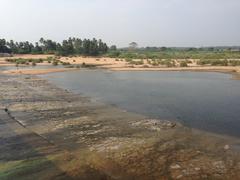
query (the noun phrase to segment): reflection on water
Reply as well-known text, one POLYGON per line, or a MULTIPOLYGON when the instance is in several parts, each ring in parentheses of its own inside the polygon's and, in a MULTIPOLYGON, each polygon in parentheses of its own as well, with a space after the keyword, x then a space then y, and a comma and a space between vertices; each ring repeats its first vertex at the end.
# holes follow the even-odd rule
POLYGON ((188 126, 205 130, 237 136, 240 136, 240 81, 232 80, 230 75, 219 73, 203 72, 119 72, 97 71, 81 71, 56 73, 42 76, 48 79, 52 82, 63 88, 92 97, 98 100, 109 104, 113 104, 126 110, 143 114, 153 118, 159 118, 163 119, 176 120, 181 122, 188 126))

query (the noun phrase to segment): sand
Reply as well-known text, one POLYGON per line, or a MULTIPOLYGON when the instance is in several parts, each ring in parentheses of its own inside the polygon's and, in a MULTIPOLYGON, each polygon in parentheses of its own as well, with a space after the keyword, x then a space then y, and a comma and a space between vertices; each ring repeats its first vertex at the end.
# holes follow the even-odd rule
MULTIPOLYGON (((240 67, 238 66, 200 66, 196 64, 196 60, 192 59, 188 59, 193 62, 187 65, 190 67, 171 67, 157 66, 149 65, 147 61, 148 60, 143 60, 144 64, 142 65, 134 65, 130 64, 123 59, 118 58, 100 57, 87 57, 79 56, 77 57, 61 57, 59 60, 63 62, 67 62, 71 64, 72 65, 80 65, 84 63, 90 65, 95 65, 96 67, 115 71, 209 71, 216 72, 233 73, 237 75, 239 78, 240 71, 240 67)), ((45 69, 31 70, 26 69, 26 70, 21 69, 17 70, 6 71, 3 73, 18 74, 42 74, 56 72, 69 71, 69 69, 67 68, 58 69, 52 68, 54 69, 43 70, 45 69)), ((29 58, 36 59, 40 58, 45 59, 54 55, 15 55, 15 56, 11 58, 29 58)), ((0 58, 0 66, 4 66, 15 65, 5 61, 6 58, 0 58)), ((43 63, 36 64, 39 65, 49 65, 49 63, 45 62, 43 63)), ((180 60, 182 59, 178 59, 173 61, 178 65, 180 60)), ((140 59, 135 59, 136 62, 140 59)))

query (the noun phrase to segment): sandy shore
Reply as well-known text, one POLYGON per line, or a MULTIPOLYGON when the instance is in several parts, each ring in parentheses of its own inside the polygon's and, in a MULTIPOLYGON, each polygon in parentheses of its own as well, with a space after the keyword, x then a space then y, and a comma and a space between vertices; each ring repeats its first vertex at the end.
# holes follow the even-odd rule
MULTIPOLYGON (((89 65, 93 65, 97 67, 97 68, 101 68, 116 71, 199 71, 206 72, 204 71, 217 72, 229 73, 233 74, 235 79, 239 79, 240 70, 240 66, 198 66, 196 63, 197 60, 189 59, 191 60, 188 60, 193 62, 188 66, 190 67, 169 67, 169 68, 161 66, 157 67, 148 64, 147 60, 143 60, 144 64, 142 65, 132 65, 127 62, 123 59, 112 58, 102 57, 61 57, 59 60, 62 62, 70 63, 72 65, 80 65, 84 63, 89 65)), ((46 69, 48 70, 40 69, 30 70, 26 69, 12 70, 6 71, 3 73, 16 74, 44 74, 48 73, 57 72, 69 71, 69 69, 67 68, 57 69, 53 67, 52 69, 46 69)), ((53 55, 15 55, 15 56, 11 58, 29 58, 36 59, 40 58, 45 59, 52 56, 53 55)), ((0 66, 9 66, 15 65, 9 63, 4 60, 7 58, 0 58, 0 66)), ((40 63, 37 65, 49 65, 49 63, 45 62, 44 63, 40 63)), ((175 60, 176 64, 178 64, 180 60, 175 60)))
MULTIPOLYGON (((186 71, 209 72, 215 72, 228 73, 232 74, 235 79, 239 79, 240 77, 240 68, 238 67, 228 67, 230 66, 222 67, 215 66, 207 67, 190 67, 182 68, 178 67, 174 68, 146 68, 136 67, 138 68, 125 67, 111 68, 103 66, 98 66, 98 68, 103 69, 105 69, 115 71, 186 71)), ((2 71, 2 73, 7 74, 21 74, 30 75, 45 74, 57 72, 71 71, 75 70, 79 70, 79 68, 62 68, 34 69, 21 69, 21 67, 18 68, 20 69, 14 70, 8 70, 2 71)))
MULTIPOLYGON (((103 57, 99 58, 87 57, 75 57, 69 58, 63 57, 62 56, 61 61, 66 62, 68 62, 72 64, 80 64, 84 63, 96 65, 102 68, 119 71, 208 71, 229 72, 235 72, 240 73, 240 67, 228 66, 198 66, 195 61, 197 60, 192 59, 188 59, 194 63, 190 64, 189 63, 189 67, 168 67, 170 68, 164 67, 157 67, 147 64, 147 60, 143 60, 144 64, 142 65, 131 65, 127 62, 122 59, 114 58, 107 58, 103 57), (144 67, 147 65, 149 67, 144 67)), ((175 60, 177 64, 180 59, 179 60, 175 60)), ((136 59, 137 62, 140 59, 136 59)))
POLYGON ((141 115, 124 111, 118 108, 106 105, 61 89, 36 76, 14 76, 0 74, 0 179, 81 179, 85 180, 90 179, 137 179, 141 180, 152 179, 218 179, 231 180, 240 178, 240 162, 239 149, 240 139, 217 135, 184 127, 180 124, 163 120, 150 119, 141 115))

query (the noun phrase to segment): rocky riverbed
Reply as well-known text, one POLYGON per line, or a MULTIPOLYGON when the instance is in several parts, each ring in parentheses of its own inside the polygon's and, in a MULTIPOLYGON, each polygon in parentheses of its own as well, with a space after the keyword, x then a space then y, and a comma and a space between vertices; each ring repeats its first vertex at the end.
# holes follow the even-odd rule
POLYGON ((141 115, 127 112, 117 108, 103 104, 59 88, 36 76, 29 76, 25 75, 13 76, 1 74, 0 79, 0 179, 100 179, 198 179, 240 179, 240 172, 239 139, 221 136, 187 128, 178 123, 162 120, 150 119, 141 115))

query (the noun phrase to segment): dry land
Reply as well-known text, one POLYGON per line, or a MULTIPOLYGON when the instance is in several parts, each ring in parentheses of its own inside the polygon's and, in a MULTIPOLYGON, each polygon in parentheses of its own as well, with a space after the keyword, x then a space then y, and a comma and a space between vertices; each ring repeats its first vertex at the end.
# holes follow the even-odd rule
POLYGON ((145 180, 164 179, 217 179, 232 180, 240 178, 240 168, 239 139, 212 134, 184 127, 180 124, 163 120, 150 119, 141 115, 130 113, 114 107, 106 105, 61 89, 34 75, 12 75, 0 74, 0 179, 100 179, 141 179, 145 180))
MULTIPOLYGON (((58 64, 62 64, 64 63, 70 65, 72 69, 80 68, 83 64, 88 66, 107 69, 109 70, 124 71, 206 71, 219 72, 230 73, 234 74, 236 78, 239 78, 240 70, 240 66, 220 66, 200 65, 196 62, 200 61, 197 59, 178 59, 170 60, 174 63, 174 67, 170 67, 158 63, 156 64, 155 60, 146 59, 142 60, 138 59, 133 59, 130 61, 126 59, 121 59, 105 57, 76 57, 57 57, 58 64), (181 61, 187 62, 187 67, 181 67, 181 61)), ((15 55, 14 57, 8 58, 0 58, 0 66, 13 66, 16 64, 5 61, 8 59, 15 59, 19 58, 26 59, 43 59, 43 62, 35 64, 38 65, 51 65, 48 59, 50 57, 54 58, 54 55, 15 55)), ((14 74, 41 74, 53 72, 65 71, 69 71, 69 68, 56 69, 53 65, 53 68, 48 68, 48 70, 39 69, 31 70, 25 69, 21 69, 21 67, 17 70, 12 70, 6 71, 3 73, 14 74)), ((240 61, 240 60, 234 59, 234 61, 240 61)), ((229 59, 229 61, 233 60, 233 59, 229 59)), ((65 66, 68 67, 70 66, 65 66)))

